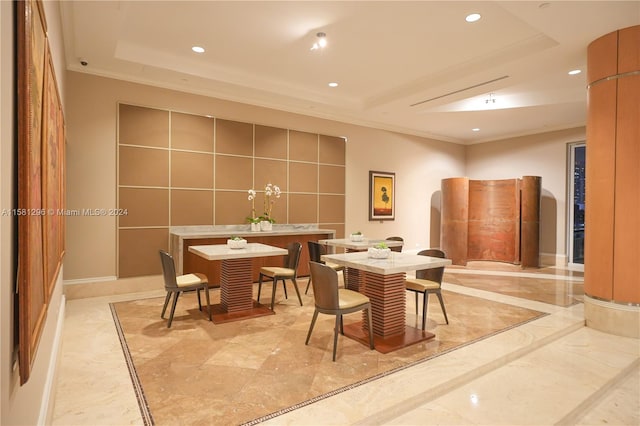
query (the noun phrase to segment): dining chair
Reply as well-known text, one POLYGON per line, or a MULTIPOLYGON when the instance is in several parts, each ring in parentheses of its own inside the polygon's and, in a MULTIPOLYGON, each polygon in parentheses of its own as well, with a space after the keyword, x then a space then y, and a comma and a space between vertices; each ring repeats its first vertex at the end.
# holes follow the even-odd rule
POLYGON ((164 250, 159 250, 162 265, 166 294, 161 316, 164 320, 164 318, 168 304, 172 295, 174 297, 168 321, 167 328, 171 327, 178 299, 181 293, 189 291, 197 291, 197 297, 199 310, 202 310, 201 296, 199 291, 204 290, 206 298, 209 321, 212 321, 210 302, 208 277, 201 273, 191 273, 183 275, 176 275, 175 264, 173 257, 164 250))
MULTIPOLYGON (((310 261, 324 264, 330 267, 336 271, 343 271, 343 280, 344 278, 344 266, 329 262, 322 261, 321 256, 326 253, 324 246, 315 241, 308 241, 309 257, 310 261)), ((310 287, 312 283, 312 277, 310 274, 309 280, 306 287, 305 294, 307 294, 310 287)))
POLYGON ((300 306, 304 305, 303 304, 297 283, 297 272, 302 246, 299 242, 288 243, 287 248, 288 254, 284 256, 283 266, 279 267, 275 266, 265 266, 260 268, 258 287, 258 302, 260 301, 260 297, 263 280, 266 277, 271 279, 273 284, 272 287, 271 310, 274 310, 275 296, 276 292, 277 282, 281 280, 284 288, 285 298, 288 298, 285 280, 288 279, 292 281, 299 300, 300 306))
POLYGON ((306 340, 305 345, 308 345, 313 329, 319 313, 331 315, 335 315, 334 337, 333 348, 333 360, 335 363, 338 332, 344 335, 343 322, 343 315, 354 312, 366 310, 367 316, 367 327, 369 331, 369 339, 370 349, 375 349, 374 345, 372 325, 371 303, 369 298, 363 294, 349 289, 342 289, 338 287, 338 277, 337 272, 331 267, 321 263, 310 261, 309 263, 312 279, 315 307, 314 312, 306 340))
MULTIPOLYGON (((392 236, 385 239, 388 241, 398 241, 402 242, 404 241, 402 237, 396 236, 392 236)), ((395 246, 389 247, 391 251, 397 252, 401 252, 402 250, 402 245, 398 246, 395 246)))
MULTIPOLYGON (((427 306, 428 306, 428 294, 435 294, 438 298, 447 324, 449 324, 446 311, 441 292, 441 287, 444 271, 444 267, 433 268, 421 270, 417 270, 415 279, 410 278, 405 280, 405 285, 406 289, 415 293, 416 315, 418 315, 418 297, 419 293, 423 294, 422 330, 425 330, 427 306)), ((442 258, 446 257, 444 251, 437 249, 427 249, 419 252, 418 255, 442 258)))

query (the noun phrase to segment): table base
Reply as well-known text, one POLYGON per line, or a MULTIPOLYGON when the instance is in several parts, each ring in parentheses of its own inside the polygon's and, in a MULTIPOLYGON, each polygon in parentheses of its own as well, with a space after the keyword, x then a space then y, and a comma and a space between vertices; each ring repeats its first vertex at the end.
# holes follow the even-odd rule
MULTIPOLYGON (((435 338, 435 334, 406 325, 403 333, 387 336, 381 336, 374 333, 374 340, 375 350, 384 354, 424 341, 435 338)), ((369 345, 369 336, 367 331, 365 331, 362 322, 358 322, 344 325, 344 335, 363 344, 368 347, 369 345)))
MULTIPOLYGON (((212 320, 215 324, 219 324, 248 319, 275 314, 270 308, 255 301, 253 301, 253 307, 249 309, 240 311, 229 312, 220 304, 211 305, 212 320)), ((206 316, 206 306, 202 306, 202 311, 206 316)))

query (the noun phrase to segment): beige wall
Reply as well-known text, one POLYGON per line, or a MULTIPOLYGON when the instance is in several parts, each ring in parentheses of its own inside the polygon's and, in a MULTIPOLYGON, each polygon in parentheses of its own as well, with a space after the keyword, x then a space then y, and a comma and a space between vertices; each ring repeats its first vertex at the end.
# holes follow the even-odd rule
MULTIPOLYGON (((464 173, 464 147, 423 138, 368 128, 211 98, 78 73, 70 72, 68 91, 67 203, 69 209, 116 208, 116 119, 118 102, 171 110, 300 131, 346 137, 346 232, 358 229, 367 235, 383 237, 397 235, 405 236, 407 248, 426 247, 430 245, 430 220, 432 197, 439 192, 441 178, 464 173), (395 171, 397 184, 396 221, 382 223, 368 221, 368 170, 395 171)), ((65 280, 76 282, 113 278, 116 274, 116 220, 112 217, 78 217, 67 217, 67 256, 65 260, 65 280)))
MULTIPOLYGON (((14 350, 13 309, 16 255, 13 249, 13 241, 16 231, 14 218, 3 214, 0 218, 0 337, 0 425, 27 425, 44 424, 51 408, 48 404, 51 395, 54 378, 58 339, 64 311, 61 276, 52 294, 43 330, 28 382, 24 386, 19 385, 18 369, 14 369, 14 350)), ((13 209, 15 170, 13 160, 16 153, 13 142, 15 137, 13 99, 13 19, 13 2, 0 1, 0 100, 1 104, 0 125, 0 171, 0 205, 2 209, 13 209)), ((64 62, 63 45, 61 37, 59 8, 57 2, 49 1, 44 3, 48 27, 48 36, 62 102, 64 108, 66 75, 62 66, 64 62)))
POLYGON ((469 146, 466 151, 467 157, 467 176, 472 179, 500 179, 515 178, 527 175, 542 177, 542 188, 540 238, 540 251, 543 263, 549 264, 554 257, 562 263, 566 262, 567 244, 566 240, 567 210, 567 156, 568 144, 585 141, 585 127, 557 131, 469 146))

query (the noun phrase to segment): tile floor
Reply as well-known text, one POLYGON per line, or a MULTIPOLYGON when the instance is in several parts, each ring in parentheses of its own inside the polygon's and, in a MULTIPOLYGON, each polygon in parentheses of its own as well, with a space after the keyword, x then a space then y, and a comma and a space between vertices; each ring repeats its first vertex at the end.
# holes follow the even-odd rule
MULTIPOLYGON (((428 361, 273 417, 259 419, 263 424, 363 424, 421 425, 426 424, 607 424, 634 425, 640 423, 640 342, 636 339, 623 338, 601 333, 583 326, 581 275, 561 270, 522 270, 510 268, 487 270, 486 265, 479 264, 468 267, 448 269, 443 287, 456 301, 456 309, 465 310, 461 301, 483 299, 549 314, 520 326, 441 355, 428 361)), ((164 291, 160 291, 73 300, 68 300, 53 413, 52 425, 105 425, 146 424, 144 423, 108 303, 164 296, 164 291)), ((179 414, 188 412, 190 404, 203 405, 197 400, 174 404, 173 409, 178 415, 156 424, 198 424, 179 414)), ((439 309, 430 303, 428 327, 438 327, 439 309)), ((189 319, 173 323, 177 330, 188 325, 189 319)), ((343 357, 349 357, 348 345, 342 344, 343 357)), ((148 335, 161 331, 156 328, 147 328, 148 335)), ((476 321, 489 321, 485 316, 479 315, 476 321)), ((473 315, 463 321, 474 322, 473 315)), ((409 312, 414 308, 409 298, 409 312)))

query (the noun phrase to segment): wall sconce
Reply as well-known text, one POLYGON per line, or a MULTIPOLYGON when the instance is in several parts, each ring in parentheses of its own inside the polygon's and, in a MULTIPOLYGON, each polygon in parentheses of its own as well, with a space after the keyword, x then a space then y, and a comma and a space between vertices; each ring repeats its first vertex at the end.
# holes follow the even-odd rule
POLYGON ((317 36, 317 40, 313 45, 310 50, 316 50, 324 48, 327 44, 326 35, 324 32, 319 32, 315 35, 317 36))

